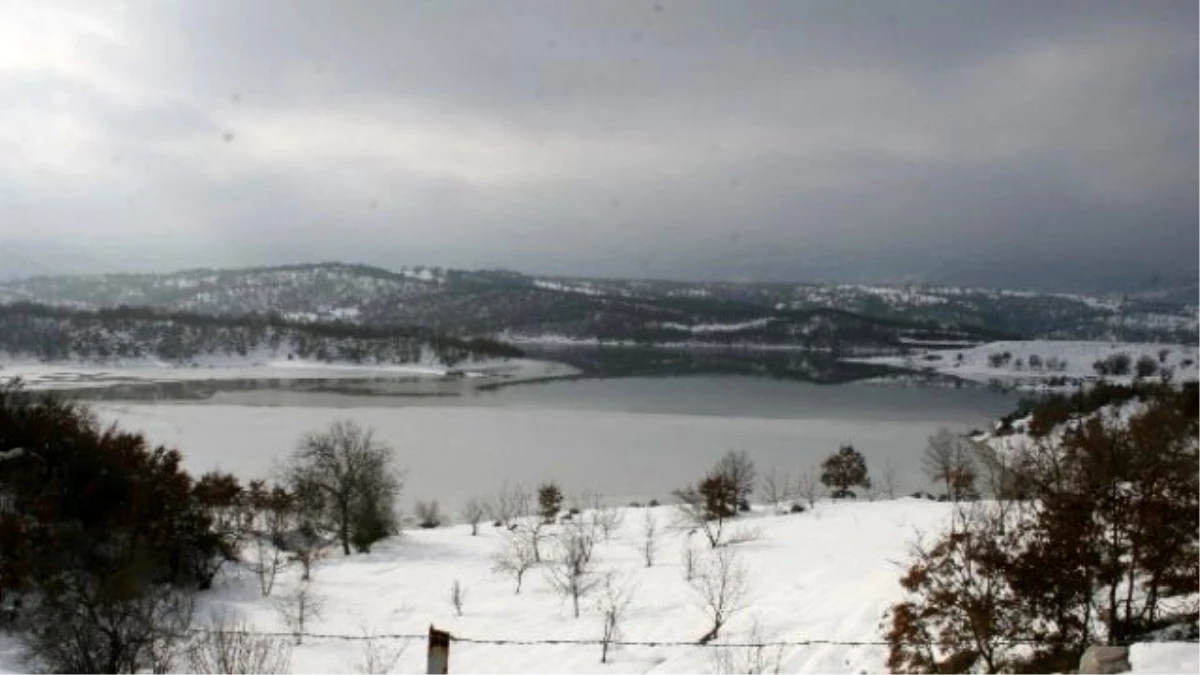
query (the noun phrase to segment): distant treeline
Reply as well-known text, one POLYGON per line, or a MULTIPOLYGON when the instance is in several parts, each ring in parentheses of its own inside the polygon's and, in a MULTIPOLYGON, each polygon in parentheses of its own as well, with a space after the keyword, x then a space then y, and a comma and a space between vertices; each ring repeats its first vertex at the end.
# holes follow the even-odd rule
POLYGON ((149 357, 183 365, 201 356, 245 356, 266 350, 281 357, 332 362, 404 364, 420 361, 425 349, 447 365, 488 358, 522 356, 520 349, 492 339, 450 337, 425 328, 402 326, 366 326, 347 323, 305 323, 287 320, 277 314, 212 315, 123 306, 110 309, 82 310, 24 302, 0 305, 0 351, 15 355, 30 355, 45 361, 76 359, 97 361, 149 357))

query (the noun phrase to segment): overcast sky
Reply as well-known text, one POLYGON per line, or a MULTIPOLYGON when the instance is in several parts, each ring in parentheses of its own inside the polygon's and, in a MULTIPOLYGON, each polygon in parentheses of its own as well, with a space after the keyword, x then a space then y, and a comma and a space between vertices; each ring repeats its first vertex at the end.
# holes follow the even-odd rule
POLYGON ((343 260, 390 266, 506 267, 528 272, 700 279, 928 281, 1075 288, 1197 280, 1198 267, 1197 6, 1196 1, 784 2, 494 2, 306 0, 0 1, 0 264, 145 269, 343 260))

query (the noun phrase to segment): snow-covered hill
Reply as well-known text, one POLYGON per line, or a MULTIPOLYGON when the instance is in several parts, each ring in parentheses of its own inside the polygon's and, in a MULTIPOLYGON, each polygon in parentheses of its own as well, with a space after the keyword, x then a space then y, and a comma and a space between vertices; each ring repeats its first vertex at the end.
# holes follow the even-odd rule
POLYGON ((833 284, 789 284, 543 277, 498 270, 467 271, 432 268, 387 269, 340 263, 262 268, 182 271, 168 274, 125 274, 39 277, 0 283, 0 302, 24 300, 85 308, 143 305, 178 311, 220 314, 275 313, 290 320, 423 325, 457 333, 483 334, 503 331, 524 336, 559 334, 574 338, 673 342, 701 334, 713 338, 712 326, 740 328, 720 330, 722 339, 743 342, 803 342, 793 328, 815 315, 837 322, 859 317, 896 328, 958 331, 971 340, 1018 336, 1100 340, 1194 342, 1198 333, 1196 302, 1161 296, 1093 296, 975 288, 833 284))

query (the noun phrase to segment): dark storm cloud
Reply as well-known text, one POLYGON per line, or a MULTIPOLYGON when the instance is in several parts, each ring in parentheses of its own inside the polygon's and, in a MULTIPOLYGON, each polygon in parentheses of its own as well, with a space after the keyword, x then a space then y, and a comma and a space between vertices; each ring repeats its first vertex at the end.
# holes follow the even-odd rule
POLYGON ((390 265, 501 266, 552 273, 762 279, 923 280, 1018 285, 1113 286, 1159 277, 1194 281, 1197 273, 1197 5, 1189 2, 814 2, 419 3, 264 0, 192 3, 9 3, 0 35, 0 229, 0 241, 52 240, 77 245, 110 267, 157 267, 343 259, 390 265))

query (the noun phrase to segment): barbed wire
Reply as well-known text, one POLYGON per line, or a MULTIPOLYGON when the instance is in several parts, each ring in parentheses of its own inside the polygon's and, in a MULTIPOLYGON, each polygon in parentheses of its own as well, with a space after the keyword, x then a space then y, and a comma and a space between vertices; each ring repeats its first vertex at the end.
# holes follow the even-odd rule
MULTIPOLYGON (((315 633, 291 631, 271 631, 245 630, 250 634, 263 637, 320 639, 351 641, 390 640, 424 640, 428 638, 428 634, 406 634, 402 633, 366 634, 357 635, 334 633, 315 633)), ((209 635, 224 632, 241 632, 236 627, 224 630, 213 628, 190 628, 183 632, 187 635, 209 635)))
MULTIPOLYGON (((865 647, 888 647, 891 643, 880 640, 847 640, 814 638, 795 640, 773 640, 758 642, 707 642, 675 640, 608 640, 607 645, 615 647, 628 647, 673 648, 677 647, 706 648, 756 648, 824 646, 865 647)), ((531 639, 509 638, 482 638, 449 634, 449 641, 466 644, 505 646, 537 646, 546 645, 569 646, 603 646, 607 641, 596 638, 547 638, 531 639)), ((266 637, 319 639, 350 641, 391 640, 428 640, 428 633, 399 633, 359 634, 260 631, 252 630, 253 634, 266 637)), ((1069 642, 1031 639, 996 640, 992 644, 1008 646, 1063 646, 1069 642)), ((185 632, 192 635, 217 634, 217 629, 193 628, 185 632)))

